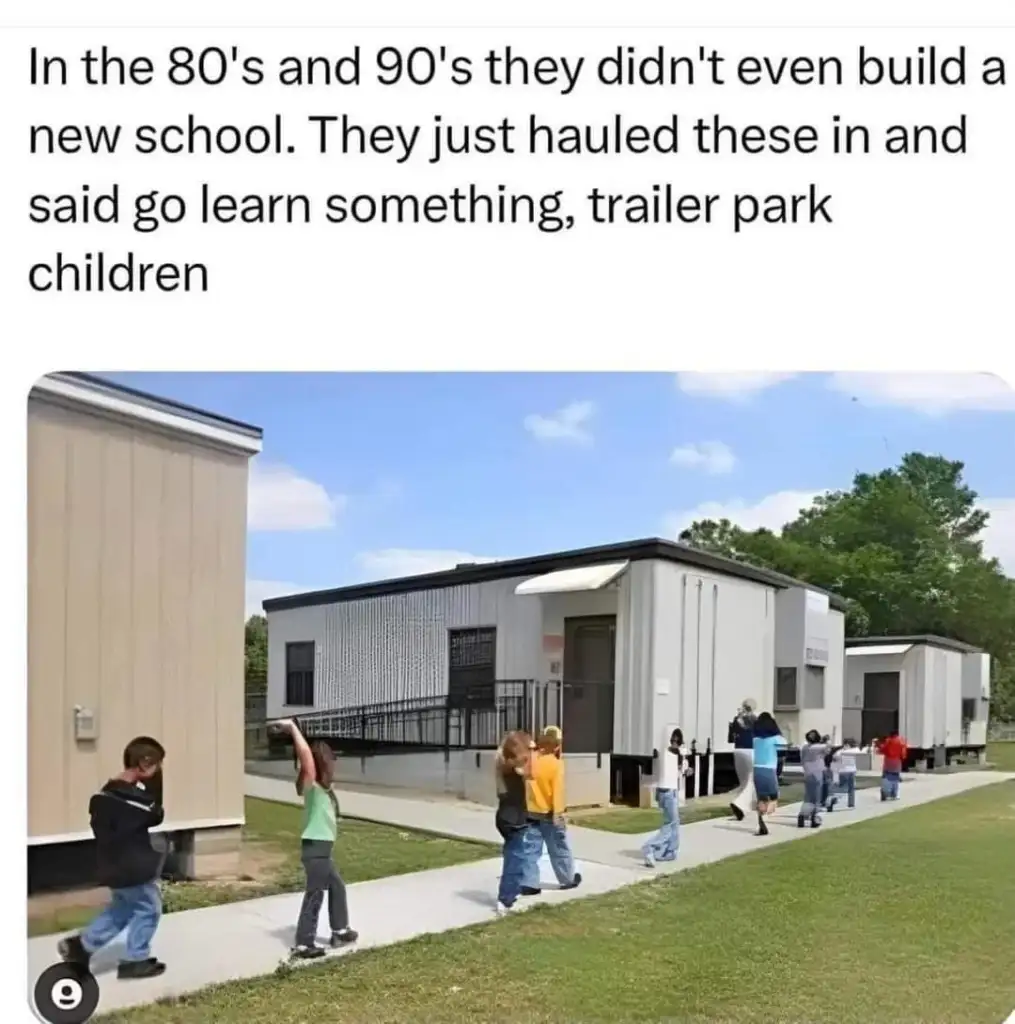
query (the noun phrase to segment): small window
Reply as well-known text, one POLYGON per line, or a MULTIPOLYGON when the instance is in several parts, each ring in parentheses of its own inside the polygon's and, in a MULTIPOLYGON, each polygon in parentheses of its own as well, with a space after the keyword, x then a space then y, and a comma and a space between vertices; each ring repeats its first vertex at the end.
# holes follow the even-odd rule
POLYGON ((976 720, 977 702, 975 699, 962 699, 962 720, 965 722, 971 722, 976 720))
POLYGON ((494 706, 495 700, 496 627, 483 628, 448 629, 449 645, 448 678, 449 702, 452 707, 494 706))
POLYGON ((286 644, 286 672, 285 705, 292 707, 314 707, 316 645, 314 641, 292 642, 286 644))
POLYGON ((775 704, 775 710, 794 710, 798 708, 797 685, 797 669, 793 667, 781 667, 776 669, 775 704))
POLYGON ((823 666, 806 665, 805 670, 805 675, 803 701, 803 708, 807 710, 822 710, 825 706, 825 670, 823 666))

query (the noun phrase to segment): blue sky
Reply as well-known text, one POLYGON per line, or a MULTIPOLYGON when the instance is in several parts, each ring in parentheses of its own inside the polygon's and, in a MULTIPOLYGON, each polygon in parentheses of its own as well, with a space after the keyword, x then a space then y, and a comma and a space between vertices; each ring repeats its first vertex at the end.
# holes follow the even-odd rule
POLYGON ((264 452, 252 465, 248 557, 248 611, 269 595, 446 568, 459 560, 518 556, 647 536, 673 536, 694 517, 725 514, 749 527, 781 525, 815 492, 848 485, 855 471, 881 469, 912 449, 965 460, 968 480, 995 516, 987 544, 1015 575, 1015 394, 997 379, 981 375, 782 374, 205 374, 107 373, 113 380, 263 427, 264 452))

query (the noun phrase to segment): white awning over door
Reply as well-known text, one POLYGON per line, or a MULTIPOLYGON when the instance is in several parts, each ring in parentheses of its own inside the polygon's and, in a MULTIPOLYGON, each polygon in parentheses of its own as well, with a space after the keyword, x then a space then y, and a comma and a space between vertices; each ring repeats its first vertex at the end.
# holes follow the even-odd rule
POLYGON ((614 563, 560 570, 532 578, 521 583, 515 588, 515 594, 521 596, 575 592, 594 591, 602 589, 618 579, 629 566, 629 561, 614 563))
POLYGON ((914 646, 910 644, 896 644, 894 645, 860 646, 856 647, 848 647, 845 652, 847 656, 856 656, 860 655, 873 656, 891 656, 905 654, 914 646))

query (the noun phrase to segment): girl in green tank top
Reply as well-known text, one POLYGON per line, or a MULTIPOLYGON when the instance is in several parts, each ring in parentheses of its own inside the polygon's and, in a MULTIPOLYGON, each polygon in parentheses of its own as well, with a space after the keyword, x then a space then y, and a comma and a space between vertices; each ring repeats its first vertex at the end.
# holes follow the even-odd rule
POLYGON ((291 954, 296 958, 307 959, 325 956, 326 950, 317 943, 317 925, 325 896, 327 892, 332 949, 355 942, 359 935, 350 928, 345 885, 338 872, 333 859, 339 816, 338 802, 332 789, 334 756, 327 744, 319 740, 309 745, 294 721, 285 720, 274 724, 276 728, 288 733, 292 738, 299 772, 295 788, 304 800, 301 839, 301 858, 306 874, 306 886, 296 930, 296 944, 291 954))
POLYGON ((338 814, 337 801, 331 789, 326 790, 316 781, 305 788, 304 795, 303 827, 301 837, 302 841, 312 841, 334 843, 337 838, 337 822, 338 814))

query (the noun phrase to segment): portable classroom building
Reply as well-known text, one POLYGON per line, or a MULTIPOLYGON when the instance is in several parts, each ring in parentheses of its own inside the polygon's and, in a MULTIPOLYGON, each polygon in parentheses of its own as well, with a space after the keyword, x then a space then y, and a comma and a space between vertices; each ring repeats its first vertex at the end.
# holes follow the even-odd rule
POLYGON ((237 854, 243 817, 243 629, 248 459, 261 448, 261 430, 84 375, 59 372, 40 379, 31 389, 27 404, 28 673, 28 854, 30 890, 88 882, 90 832, 88 806, 90 795, 121 768, 122 748, 136 735, 153 735, 168 749, 164 788, 166 820, 161 832, 176 836, 194 874, 212 873, 237 854))
POLYGON ((912 761, 946 761, 958 753, 983 754, 986 744, 990 691, 990 656, 980 649, 958 641, 930 635, 913 636, 849 638, 846 642, 846 675, 842 735, 856 738, 866 744, 896 727, 910 745, 912 761))
MULTIPOLYGON (((550 694, 550 710, 524 718, 526 726, 557 717, 564 730, 571 802, 592 803, 636 798, 653 772, 655 758, 670 730, 678 724, 699 753, 719 754, 719 771, 732 762, 727 726, 743 699, 752 698, 763 708, 775 708, 791 741, 811 726, 836 735, 842 720, 843 602, 779 574, 664 540, 651 539, 521 559, 458 567, 444 572, 268 600, 268 716, 298 715, 321 736, 330 733, 343 749, 342 731, 362 713, 364 721, 417 701, 466 703, 466 692, 489 694, 489 719, 499 723, 496 693, 524 686, 534 709, 550 694)), ((496 746, 499 730, 487 730, 480 745, 476 728, 455 734, 456 768, 449 770, 450 752, 403 760, 406 749, 440 745, 424 724, 421 703, 419 721, 410 737, 401 726, 402 751, 361 760, 359 771, 381 783, 441 786, 462 793, 477 789, 461 773, 491 775, 477 748, 496 746)), ((482 711, 473 698, 467 722, 482 711)))

